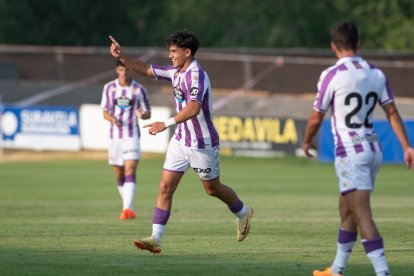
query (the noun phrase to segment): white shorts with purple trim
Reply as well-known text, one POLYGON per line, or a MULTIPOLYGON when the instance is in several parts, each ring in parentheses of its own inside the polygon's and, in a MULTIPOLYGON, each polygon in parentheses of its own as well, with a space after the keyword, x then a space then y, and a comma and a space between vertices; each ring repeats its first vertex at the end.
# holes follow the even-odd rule
POLYGON ((375 178, 378 171, 381 165, 382 161, 382 152, 360 152, 343 158, 339 157, 335 157, 335 164, 336 174, 338 179, 340 191, 342 195, 346 194, 355 190, 368 190, 373 191, 374 189, 375 178))
POLYGON ((185 146, 181 144, 173 137, 170 142, 167 152, 163 168, 168 171, 179 172, 185 172, 190 167, 197 173, 202 180, 211 180, 217 178, 220 174, 220 148, 216 147, 209 149, 193 149, 185 146))
POLYGON ((115 139, 109 141, 108 154, 108 161, 110 165, 124 166, 124 162, 127 160, 140 160, 140 143, 139 139, 135 138, 127 138, 125 139, 115 139))

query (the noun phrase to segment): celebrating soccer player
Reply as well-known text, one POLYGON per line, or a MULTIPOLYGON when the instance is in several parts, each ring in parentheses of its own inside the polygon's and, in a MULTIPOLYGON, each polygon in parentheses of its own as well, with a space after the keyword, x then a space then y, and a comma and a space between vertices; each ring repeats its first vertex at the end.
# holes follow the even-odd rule
POLYGON ((158 254, 161 250, 160 241, 170 215, 173 195, 184 173, 190 167, 198 174, 207 193, 219 199, 227 205, 237 218, 237 240, 242 242, 248 234, 253 210, 243 203, 231 188, 221 183, 220 174, 219 136, 213 123, 212 104, 212 93, 209 79, 207 74, 194 57, 199 46, 199 40, 195 35, 187 31, 180 31, 170 35, 166 40, 172 65, 166 66, 150 65, 138 60, 126 56, 115 39, 111 37, 112 43, 110 51, 113 56, 123 62, 132 70, 141 75, 171 82, 175 99, 177 114, 163 122, 155 122, 143 127, 148 127, 150 135, 155 135, 169 127, 177 125, 174 135, 171 140, 168 148, 161 178, 157 200, 153 215, 153 224, 152 235, 148 238, 139 239, 134 242, 137 247, 158 254))
POLYGON ((130 70, 123 63, 117 60, 116 65, 116 71, 118 78, 108 83, 104 86, 101 103, 104 118, 110 122, 109 131, 109 139, 108 152, 109 164, 113 166, 114 172, 117 178, 118 190, 123 202, 123 209, 120 216, 120 220, 132 219, 136 216, 133 205, 136 187, 136 170, 140 157, 140 136, 137 117, 138 115, 143 119, 149 119, 151 116, 151 108, 146 89, 140 84, 131 78, 130 70))
POLYGON ((401 118, 396 107, 390 86, 384 73, 376 67, 357 55, 357 49, 359 45, 358 30, 354 24, 345 22, 333 26, 331 30, 331 47, 338 59, 336 64, 322 72, 318 85, 318 92, 314 103, 314 107, 307 124, 303 148, 305 153, 309 157, 313 157, 309 151, 312 146, 312 139, 317 132, 322 122, 325 113, 330 107, 332 114, 331 121, 335 144, 335 166, 341 194, 339 200, 340 226, 337 244, 337 251, 336 256, 331 266, 322 271, 316 270, 312 273, 315 276, 343 275, 342 274, 357 238, 358 229, 364 249, 374 268, 376 275, 390 275, 389 269, 384 252, 383 240, 373 220, 370 204, 370 195, 373 190, 375 177, 382 162, 382 150, 377 136, 373 128, 372 115, 377 102, 381 105, 403 149, 405 162, 408 168, 414 168, 414 151, 410 144, 401 118))

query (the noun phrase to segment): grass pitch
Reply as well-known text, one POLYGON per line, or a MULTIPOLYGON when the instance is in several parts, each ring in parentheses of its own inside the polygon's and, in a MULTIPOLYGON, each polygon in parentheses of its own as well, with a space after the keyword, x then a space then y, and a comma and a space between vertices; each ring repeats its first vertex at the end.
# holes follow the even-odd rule
MULTIPOLYGON (((303 159, 270 159, 222 158, 221 180, 236 190, 241 199, 255 210, 250 235, 242 242, 236 242, 235 219, 226 206, 216 199, 207 196, 195 173, 188 170, 174 197, 173 209, 163 240, 161 255, 152 255, 148 252, 137 250, 133 245, 133 239, 150 235, 152 215, 160 177, 163 157, 142 159, 137 172, 138 185, 136 200, 137 219, 133 221, 119 221, 121 203, 116 187, 114 176, 106 161, 87 161, 83 160, 0 163, 0 275, 311 275, 313 269, 330 265, 335 254, 338 225, 337 205, 338 191, 333 166, 303 159)), ((388 261, 393 275, 412 275, 414 268, 414 175, 401 166, 384 165, 378 176, 372 203, 376 222, 384 238, 388 261)), ((375 275, 362 247, 358 242, 350 259, 345 275, 375 275)))

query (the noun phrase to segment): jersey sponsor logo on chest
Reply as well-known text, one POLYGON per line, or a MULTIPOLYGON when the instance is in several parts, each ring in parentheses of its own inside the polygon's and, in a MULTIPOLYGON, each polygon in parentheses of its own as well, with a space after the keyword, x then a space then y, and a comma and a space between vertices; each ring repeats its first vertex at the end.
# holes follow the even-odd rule
POLYGON ((196 96, 199 92, 199 89, 196 87, 192 87, 190 91, 190 95, 192 96, 196 96))
POLYGON ((185 99, 184 94, 180 87, 178 86, 174 86, 173 89, 175 97, 177 100, 177 101, 181 103, 184 102, 185 99))
POLYGON ((124 109, 130 108, 132 103, 131 104, 131 99, 128 98, 124 96, 122 96, 120 97, 116 99, 115 98, 115 103, 119 108, 124 109))

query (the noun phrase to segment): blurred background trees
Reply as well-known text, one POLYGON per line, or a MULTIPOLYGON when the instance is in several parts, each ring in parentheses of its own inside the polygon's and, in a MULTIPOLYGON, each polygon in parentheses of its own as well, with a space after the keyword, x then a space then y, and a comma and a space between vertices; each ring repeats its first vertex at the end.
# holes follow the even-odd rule
POLYGON ((223 0, 182 0, 178 1, 124 0, 113 1, 105 0, 0 0, 0 44, 62 45, 79 46, 101 46, 108 45, 107 34, 113 34, 126 46, 163 46, 163 39, 170 33, 178 29, 189 29, 198 35, 204 47, 305 47, 326 48, 329 41, 329 27, 339 21, 350 20, 359 25, 364 48, 381 49, 414 50, 414 0, 337 0, 333 1, 327 0, 314 1, 302 0, 241 0, 237 1, 223 0))

